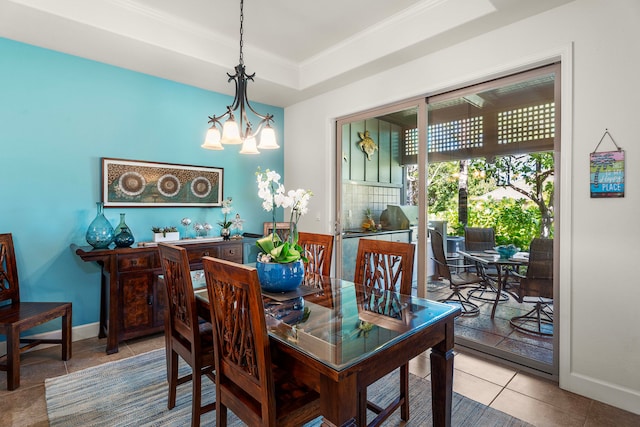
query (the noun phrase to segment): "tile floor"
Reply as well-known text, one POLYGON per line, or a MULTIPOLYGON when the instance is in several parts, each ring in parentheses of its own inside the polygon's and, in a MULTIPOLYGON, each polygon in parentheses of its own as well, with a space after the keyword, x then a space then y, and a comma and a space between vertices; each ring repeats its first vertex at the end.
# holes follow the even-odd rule
MULTIPOLYGON (((555 383, 497 363, 488 361, 463 351, 456 351, 454 378, 454 391, 538 426, 582 426, 586 427, 603 426, 640 426, 640 416, 560 389, 555 383)), ((105 355, 105 340, 96 338, 73 342, 73 358, 69 362, 60 361, 60 347, 56 346, 23 354, 22 365, 21 388, 11 392, 6 390, 6 375, 0 371, 0 427, 48 426, 44 393, 44 378, 57 376, 164 347, 164 338, 161 334, 150 337, 121 343, 119 354, 105 355)), ((428 352, 415 358, 410 364, 410 372, 428 379, 429 374, 428 352)))

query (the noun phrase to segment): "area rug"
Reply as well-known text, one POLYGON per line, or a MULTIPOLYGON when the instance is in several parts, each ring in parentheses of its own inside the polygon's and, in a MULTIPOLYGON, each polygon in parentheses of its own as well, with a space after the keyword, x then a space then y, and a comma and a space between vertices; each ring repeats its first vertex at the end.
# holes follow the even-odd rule
MULTIPOLYGON (((176 408, 167 410, 167 391, 165 355, 164 348, 133 357, 108 363, 59 377, 47 379, 45 385, 47 411, 51 427, 96 426, 112 427, 137 426, 184 426, 190 424, 191 408, 191 383, 178 386, 176 408)), ((489 407, 454 393, 452 420, 452 426, 529 426, 529 424, 489 407)), ((399 411, 392 415, 385 425, 392 426, 419 426, 432 425, 430 382, 411 374, 410 383, 410 421, 405 424, 400 420, 399 411)), ((393 399, 397 392, 397 379, 384 378, 370 387, 368 393, 370 399, 382 404, 387 399, 393 399)), ((203 403, 215 402, 215 391, 212 383, 203 377, 203 403)), ((201 425, 215 425, 215 411, 202 415, 201 425)), ((244 426, 244 424, 229 410, 229 426, 244 426)), ((321 420, 317 419, 307 424, 308 427, 315 427, 321 425, 321 420)), ((183 363, 180 367, 181 374, 189 372, 189 366, 183 363)))

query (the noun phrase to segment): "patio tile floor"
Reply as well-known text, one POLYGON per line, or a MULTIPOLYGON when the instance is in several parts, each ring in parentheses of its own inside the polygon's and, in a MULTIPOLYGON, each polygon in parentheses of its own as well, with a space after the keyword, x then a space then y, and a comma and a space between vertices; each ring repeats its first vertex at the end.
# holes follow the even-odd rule
MULTIPOLYGON (((456 337, 476 342, 523 357, 529 358, 538 362, 551 365, 553 361, 553 338, 526 333, 513 328, 509 322, 512 317, 524 314, 533 308, 533 304, 525 303, 519 303, 510 296, 509 300, 498 304, 495 317, 491 319, 490 315, 493 306, 493 302, 471 299, 480 307, 480 314, 473 316, 459 316, 456 320, 456 337)), ((448 297, 451 292, 447 283, 440 281, 429 281, 427 285, 427 298, 436 300, 448 297)), ((413 292, 417 294, 417 288, 414 288, 413 292)), ((466 290, 462 292, 466 294, 466 290)))

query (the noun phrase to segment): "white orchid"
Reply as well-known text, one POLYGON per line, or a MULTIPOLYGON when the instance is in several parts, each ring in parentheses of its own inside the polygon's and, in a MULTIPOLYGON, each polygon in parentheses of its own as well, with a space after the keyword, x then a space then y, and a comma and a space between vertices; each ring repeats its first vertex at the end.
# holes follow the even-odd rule
POLYGON ((258 196, 262 201, 262 206, 265 211, 272 212, 274 226, 276 221, 275 214, 275 208, 281 207, 291 209, 289 238, 283 243, 275 233, 262 239, 258 240, 257 244, 263 252, 263 259, 270 259, 275 262, 290 262, 305 257, 300 253, 302 249, 297 243, 298 238, 297 225, 299 218, 308 212, 308 204, 313 193, 309 190, 299 189, 286 192, 284 186, 279 182, 281 177, 278 173, 267 169, 265 172, 257 171, 258 196))
POLYGON ((218 223, 223 229, 225 228, 229 228, 231 225, 231 221, 228 221, 227 216, 232 210, 232 198, 230 197, 222 201, 222 205, 221 212, 222 212, 224 216, 224 220, 218 223))

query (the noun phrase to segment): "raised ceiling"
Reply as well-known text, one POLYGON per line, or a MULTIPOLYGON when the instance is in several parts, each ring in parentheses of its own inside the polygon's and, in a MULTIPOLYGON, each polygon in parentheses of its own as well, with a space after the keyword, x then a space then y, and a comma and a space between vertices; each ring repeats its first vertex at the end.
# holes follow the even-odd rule
MULTIPOLYGON (((283 107, 360 79, 470 38, 574 0, 244 0, 244 60, 248 73, 256 73, 255 82, 249 85, 249 96, 254 100, 283 107)), ((233 85, 227 82, 226 76, 239 61, 239 0, 0 0, 0 36, 226 94, 233 94, 233 85)))

